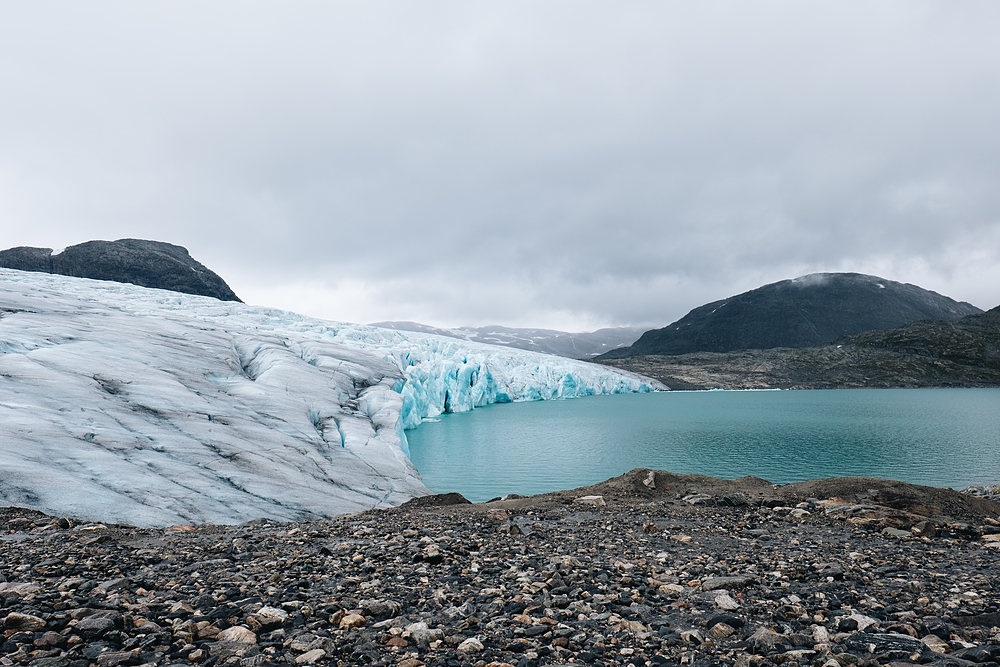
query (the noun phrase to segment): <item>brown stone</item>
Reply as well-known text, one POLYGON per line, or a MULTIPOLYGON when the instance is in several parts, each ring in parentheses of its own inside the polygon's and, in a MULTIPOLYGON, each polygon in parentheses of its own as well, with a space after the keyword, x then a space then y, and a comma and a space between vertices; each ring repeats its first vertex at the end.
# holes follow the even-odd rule
POLYGON ((250 630, 243 626, 233 626, 218 633, 217 640, 223 642, 230 642, 250 644, 256 644, 257 640, 257 636, 250 630))
POLYGON ((713 625, 709 632, 712 637, 719 639, 723 639, 732 635, 736 631, 733 627, 725 623, 720 622, 713 625))
POLYGON ((47 631, 39 638, 34 640, 33 645, 39 648, 47 648, 64 646, 66 643, 66 637, 57 632, 47 631))
POLYGON ((14 630, 22 632, 34 632, 40 630, 46 626, 46 621, 39 617, 28 614, 24 614, 16 612, 10 612, 4 619, 3 624, 4 630, 14 630))
POLYGON ((342 617, 339 623, 339 627, 347 628, 349 629, 361 626, 365 624, 365 619, 362 615, 354 613, 349 613, 342 617))

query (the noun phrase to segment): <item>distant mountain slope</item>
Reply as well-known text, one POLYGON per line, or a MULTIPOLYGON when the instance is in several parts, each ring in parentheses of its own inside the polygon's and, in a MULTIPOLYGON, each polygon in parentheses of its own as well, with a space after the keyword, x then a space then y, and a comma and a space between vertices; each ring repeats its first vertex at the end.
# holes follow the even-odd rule
POLYGON ((442 329, 418 323, 402 321, 377 322, 370 325, 395 330, 429 333, 472 341, 497 345, 579 359, 591 358, 617 348, 625 347, 636 341, 646 329, 635 327, 607 328, 585 333, 569 333, 555 330, 526 328, 509 328, 496 325, 476 328, 466 327, 451 329, 442 329))
POLYGON ((604 358, 622 358, 640 355, 675 355, 698 352, 724 352, 755 349, 811 347, 867 331, 891 329, 919 320, 953 320, 982 311, 976 307, 909 284, 904 284, 868 275, 849 273, 821 273, 766 285, 754 290, 696 308, 676 322, 664 328, 646 332, 631 347, 610 351, 604 358))
POLYGON ((18 247, 0 251, 0 267, 4 268, 134 284, 143 287, 163 289, 189 294, 208 296, 225 301, 241 301, 221 277, 191 257, 186 248, 163 242, 133 239, 122 239, 115 241, 91 241, 69 247, 58 253, 49 248, 18 247))
POLYGON ((602 363, 654 377, 674 389, 759 389, 772 388, 795 389, 920 387, 1000 387, 1000 310, 999 306, 985 313, 966 316, 956 321, 920 321, 887 331, 872 331, 839 340, 834 344, 805 348, 776 348, 718 353, 702 352, 680 355, 650 355, 616 359, 601 359, 602 363))

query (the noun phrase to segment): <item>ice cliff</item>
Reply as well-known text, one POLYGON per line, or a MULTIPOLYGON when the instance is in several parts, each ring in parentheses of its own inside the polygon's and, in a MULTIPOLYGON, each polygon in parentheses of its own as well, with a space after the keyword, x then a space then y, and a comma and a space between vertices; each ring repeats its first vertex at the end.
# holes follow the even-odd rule
POLYGON ((443 412, 460 412, 495 402, 548 399, 597 394, 650 391, 660 387, 646 378, 567 359, 431 335, 322 321, 283 311, 114 283, 0 269, 0 503, 32 507, 54 514, 148 526, 202 522, 235 523, 259 517, 292 520, 390 506, 428 492, 408 458, 404 430, 443 412))

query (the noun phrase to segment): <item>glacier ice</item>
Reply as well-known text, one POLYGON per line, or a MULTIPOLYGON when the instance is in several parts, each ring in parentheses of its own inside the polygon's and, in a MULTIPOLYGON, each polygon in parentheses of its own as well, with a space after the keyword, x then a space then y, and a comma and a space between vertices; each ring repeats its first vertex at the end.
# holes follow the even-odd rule
POLYGON ((655 390, 661 386, 645 378, 584 362, 431 335, 317 320, 284 311, 114 283, 0 269, 0 503, 31 507, 55 514, 149 526, 202 522, 235 523, 259 517, 292 520, 391 506, 428 492, 407 456, 405 430, 445 412, 461 412, 491 403, 655 390))

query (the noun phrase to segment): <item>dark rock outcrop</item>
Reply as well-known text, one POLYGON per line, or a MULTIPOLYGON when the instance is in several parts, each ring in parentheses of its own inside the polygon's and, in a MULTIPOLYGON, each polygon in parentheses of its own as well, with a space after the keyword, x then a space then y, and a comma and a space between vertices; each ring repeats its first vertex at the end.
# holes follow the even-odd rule
POLYGON ((956 321, 938 320, 919 321, 887 331, 869 331, 845 341, 852 345, 863 348, 880 349, 968 366, 988 368, 1000 371, 1000 305, 984 313, 966 316, 956 321))
POLYGON ((827 273, 810 275, 769 285, 694 309, 681 319, 665 328, 646 332, 632 346, 607 353, 600 358, 612 359, 646 355, 676 355, 700 352, 722 353, 743 350, 779 348, 803 348, 826 344, 845 336, 857 335, 867 331, 892 329, 920 320, 953 320, 982 311, 976 307, 909 284, 903 284, 868 275, 848 273, 827 273))
POLYGON ((221 277, 191 257, 186 248, 162 242, 133 239, 122 239, 115 241, 91 241, 69 247, 56 255, 51 248, 17 247, 0 252, 0 267, 20 270, 135 284, 139 286, 212 297, 225 301, 241 301, 221 277))

